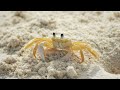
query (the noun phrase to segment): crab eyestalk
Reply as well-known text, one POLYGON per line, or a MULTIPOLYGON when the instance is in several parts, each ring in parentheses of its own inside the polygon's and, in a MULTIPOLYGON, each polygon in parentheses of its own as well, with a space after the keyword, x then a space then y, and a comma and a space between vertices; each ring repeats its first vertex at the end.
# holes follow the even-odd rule
POLYGON ((53 37, 55 37, 55 33, 53 33, 53 37))
POLYGON ((63 36, 65 35, 61 34, 61 38, 65 37, 63 36))

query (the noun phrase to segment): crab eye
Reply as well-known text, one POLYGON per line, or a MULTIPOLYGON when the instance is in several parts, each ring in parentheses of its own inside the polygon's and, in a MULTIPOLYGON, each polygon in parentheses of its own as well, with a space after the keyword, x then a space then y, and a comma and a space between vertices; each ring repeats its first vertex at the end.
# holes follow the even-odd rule
POLYGON ((61 34, 61 38, 65 37, 63 36, 65 35, 61 34))
POLYGON ((55 37, 55 33, 53 33, 53 37, 55 37))

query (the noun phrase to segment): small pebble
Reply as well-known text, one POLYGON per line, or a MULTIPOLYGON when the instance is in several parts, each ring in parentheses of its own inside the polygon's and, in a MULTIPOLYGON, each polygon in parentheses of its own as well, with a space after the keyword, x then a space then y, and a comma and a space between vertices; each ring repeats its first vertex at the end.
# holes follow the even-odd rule
POLYGON ((66 70, 67 72, 67 76, 72 79, 76 78, 77 76, 77 74, 73 66, 68 66, 66 70))

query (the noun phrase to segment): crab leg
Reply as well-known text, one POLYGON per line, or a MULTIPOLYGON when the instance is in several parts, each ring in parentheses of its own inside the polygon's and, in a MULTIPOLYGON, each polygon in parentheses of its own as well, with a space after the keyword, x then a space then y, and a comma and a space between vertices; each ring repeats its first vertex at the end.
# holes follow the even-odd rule
POLYGON ((97 60, 99 56, 98 54, 94 49, 93 51, 90 47, 86 47, 87 51, 88 50, 97 60))
POLYGON ((31 47, 31 46, 41 40, 39 39, 41 38, 36 38, 32 40, 27 43, 23 48, 26 49, 31 47))
POLYGON ((36 52, 38 47, 38 43, 37 43, 34 48, 33 50, 33 54, 36 59, 36 52))
POLYGON ((83 52, 80 48, 80 53, 82 61, 81 62, 85 61, 84 60, 84 57, 83 52))
POLYGON ((84 49, 85 45, 84 43, 80 42, 74 42, 72 48, 71 49, 75 51, 80 51, 80 55, 82 60, 81 62, 85 61, 84 60, 84 55, 82 50, 84 49))
POLYGON ((80 54, 82 59, 82 63, 84 61, 84 57, 83 52, 82 50, 86 50, 87 49, 97 60, 99 56, 95 50, 91 50, 93 49, 86 44, 87 43, 81 42, 74 42, 72 47, 72 51, 73 50, 79 51, 80 49, 80 54))
POLYGON ((51 42, 52 42, 52 40, 47 38, 36 38, 32 40, 26 44, 23 48, 25 49, 29 48, 34 44, 38 43, 39 41, 39 43, 44 41, 51 42))

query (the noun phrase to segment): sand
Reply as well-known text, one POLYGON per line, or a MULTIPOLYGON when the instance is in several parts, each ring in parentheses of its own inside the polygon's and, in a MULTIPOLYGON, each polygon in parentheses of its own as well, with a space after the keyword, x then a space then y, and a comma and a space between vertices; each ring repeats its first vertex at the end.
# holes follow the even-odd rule
POLYGON ((51 11, 0 11, 0 21, 1 19, 0 26, 0 78, 3 79, 120 79, 120 12, 106 11, 51 11), (67 54, 61 58, 60 59, 59 54, 61 52, 55 52, 58 56, 53 55, 49 55, 49 61, 44 62, 39 58, 34 58, 32 54, 33 47, 29 49, 23 51, 21 48, 28 42, 34 38, 41 37, 47 37, 51 38, 54 31, 57 35, 57 37, 60 37, 61 32, 62 33, 64 34, 64 38, 67 38, 73 41, 83 41, 90 44, 92 48, 98 52, 100 56, 98 60, 97 60, 88 52, 84 52, 85 57, 85 61, 82 63, 77 62, 81 59, 74 51, 74 53, 68 52, 70 53, 63 52, 67 54))

